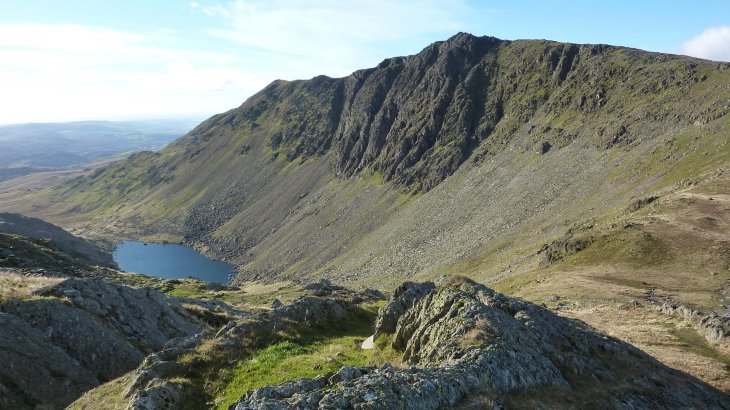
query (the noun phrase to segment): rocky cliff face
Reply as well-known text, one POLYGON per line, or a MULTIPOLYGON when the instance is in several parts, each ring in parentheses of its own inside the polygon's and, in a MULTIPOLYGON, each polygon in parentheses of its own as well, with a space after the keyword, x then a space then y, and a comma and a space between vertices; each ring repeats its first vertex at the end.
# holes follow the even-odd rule
POLYGON ((0 305, 0 376, 0 408, 63 408, 84 392, 100 384, 113 379, 137 367, 148 353, 161 350, 167 341, 174 338, 194 335, 203 329, 176 302, 151 289, 137 289, 108 283, 98 279, 68 279, 52 287, 36 292, 37 298, 26 300, 10 300, 0 305))
POLYGON ((309 81, 275 82, 247 101, 238 109, 213 118, 191 133, 187 141, 208 137, 220 126, 262 128, 270 138, 266 141, 275 154, 283 154, 291 161, 333 152, 335 173, 342 176, 352 176, 366 169, 380 173, 384 179, 428 191, 458 169, 478 146, 483 156, 502 148, 520 128, 529 125, 541 152, 564 146, 574 139, 591 135, 598 146, 606 148, 657 136, 656 125, 670 119, 672 127, 708 122, 728 113, 727 99, 719 98, 693 105, 688 101, 661 109, 647 105, 647 95, 653 95, 659 104, 680 103, 673 91, 689 90, 707 79, 704 68, 726 69, 727 65, 708 66, 698 60, 598 45, 580 45, 549 42, 505 41, 494 38, 458 34, 447 41, 432 44, 416 55, 385 60, 375 68, 358 71, 342 79, 317 77, 309 81), (567 117, 556 130, 546 120, 558 116, 567 117), (595 122, 609 111, 609 123, 595 122), (657 77, 648 82, 644 76, 651 75, 657 70, 657 77))
POLYGON ((375 409, 397 408, 412 409, 435 409, 455 406, 461 408, 527 408, 538 405, 542 408, 583 408, 660 409, 680 405, 690 408, 728 408, 727 396, 711 387, 663 365, 631 345, 601 334, 579 322, 561 318, 544 309, 523 301, 507 297, 468 280, 458 278, 437 288, 430 284, 405 284, 380 312, 376 332, 402 352, 407 368, 344 367, 337 373, 310 379, 301 379, 277 386, 268 386, 248 393, 229 409, 342 408, 375 409))

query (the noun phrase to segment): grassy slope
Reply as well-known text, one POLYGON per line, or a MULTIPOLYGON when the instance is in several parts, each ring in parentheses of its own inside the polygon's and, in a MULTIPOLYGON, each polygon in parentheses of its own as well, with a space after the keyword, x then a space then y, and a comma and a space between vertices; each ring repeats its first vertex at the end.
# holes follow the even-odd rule
POLYGON ((680 319, 664 316, 655 310, 646 297, 662 297, 705 311, 719 309, 729 304, 727 289, 730 279, 730 180, 724 170, 716 169, 701 182, 668 193, 639 211, 617 213, 578 235, 595 238, 587 249, 563 259, 549 266, 540 267, 491 283, 496 289, 551 306, 560 306, 562 314, 581 319, 606 332, 636 345, 669 365, 690 373, 726 391, 730 391, 730 347, 727 342, 711 343, 704 339, 691 324, 680 319))

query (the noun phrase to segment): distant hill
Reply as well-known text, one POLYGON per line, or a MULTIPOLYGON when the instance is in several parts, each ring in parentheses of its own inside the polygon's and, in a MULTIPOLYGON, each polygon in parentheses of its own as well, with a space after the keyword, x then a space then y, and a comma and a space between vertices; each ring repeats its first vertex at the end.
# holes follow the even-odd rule
POLYGON ((188 119, 129 121, 125 122, 91 121, 60 123, 40 123, 20 124, 0 126, 0 180, 41 171, 78 166, 106 158, 143 150, 157 150, 192 129, 200 121, 188 119))

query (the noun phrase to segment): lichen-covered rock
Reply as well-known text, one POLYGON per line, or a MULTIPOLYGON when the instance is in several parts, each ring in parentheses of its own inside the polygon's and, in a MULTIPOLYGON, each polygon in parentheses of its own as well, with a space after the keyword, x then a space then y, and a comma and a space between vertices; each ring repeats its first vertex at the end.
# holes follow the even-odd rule
POLYGON ((217 332, 216 337, 221 338, 227 338, 234 344, 237 336, 257 334, 270 334, 276 330, 280 330, 291 323, 296 323, 302 325, 315 325, 343 319, 347 317, 353 305, 350 299, 329 298, 313 296, 302 296, 288 304, 280 306, 269 311, 256 314, 252 314, 228 323, 217 332))
POLYGON ((414 302, 421 299, 427 295, 435 288, 435 284, 431 282, 420 283, 408 282, 404 282, 395 290, 393 295, 389 302, 380 309, 375 328, 375 338, 384 333, 392 333, 395 331, 399 318, 412 306, 414 302))
POLYGON ((318 282, 310 283, 304 286, 304 290, 311 291, 314 296, 323 297, 330 297, 347 300, 351 303, 372 302, 386 299, 382 292, 374 289, 366 289, 363 291, 356 291, 342 286, 336 285, 325 279, 323 279, 318 282))
MULTIPOLYGON (((400 298, 411 300, 411 305, 400 314, 393 315, 391 309, 381 309, 380 315, 398 316, 392 340, 393 347, 404 350, 404 361, 413 367, 398 370, 388 365, 381 368, 344 368, 335 375, 293 381, 281 386, 269 386, 250 392, 229 408, 234 410, 306 408, 377 409, 433 409, 478 403, 489 408, 500 408, 506 403, 519 408, 523 400, 537 400, 545 408, 586 408, 605 407, 629 409, 674 407, 680 405, 689 408, 730 408, 727 396, 706 384, 665 366, 633 346, 601 334, 579 322, 559 317, 547 310, 526 302, 505 296, 468 279, 444 284, 438 290, 431 285, 422 288, 414 284, 407 284, 396 294, 391 304, 400 298), (421 297, 402 298, 408 291, 428 287, 432 289, 421 297)), ((384 335, 382 324, 390 325, 380 317, 380 333, 384 335)))
POLYGON ((708 341, 715 342, 722 342, 727 343, 730 336, 730 313, 726 311, 706 313, 672 301, 666 301, 657 306, 657 309, 664 314, 674 316, 680 317, 695 325, 701 330, 708 341))
POLYGON ((181 403, 184 393, 178 386, 171 382, 159 379, 151 380, 149 385, 144 389, 136 393, 132 401, 131 405, 127 407, 127 410, 170 410, 180 408, 181 403))
POLYGON ((179 386, 165 379, 173 376, 183 368, 175 359, 186 353, 193 351, 203 338, 202 333, 192 336, 172 339, 166 343, 162 351, 148 355, 140 366, 132 373, 133 377, 123 394, 124 399, 131 399, 127 410, 162 409, 174 409, 179 407, 179 403, 184 395, 184 390, 179 386))

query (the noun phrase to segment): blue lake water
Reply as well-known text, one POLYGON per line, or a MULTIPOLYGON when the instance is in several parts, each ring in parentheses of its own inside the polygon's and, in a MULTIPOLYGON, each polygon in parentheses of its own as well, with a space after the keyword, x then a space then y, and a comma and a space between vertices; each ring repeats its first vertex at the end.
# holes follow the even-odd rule
POLYGON ((117 246, 113 254, 114 259, 122 270, 152 276, 169 279, 181 279, 191 277, 205 281, 225 284, 229 281, 228 276, 235 271, 232 266, 226 263, 208 258, 192 248, 184 245, 151 243, 147 242, 127 241, 122 241, 117 246))

